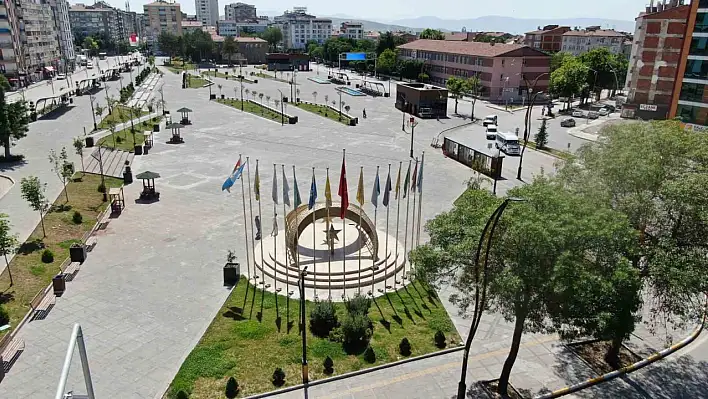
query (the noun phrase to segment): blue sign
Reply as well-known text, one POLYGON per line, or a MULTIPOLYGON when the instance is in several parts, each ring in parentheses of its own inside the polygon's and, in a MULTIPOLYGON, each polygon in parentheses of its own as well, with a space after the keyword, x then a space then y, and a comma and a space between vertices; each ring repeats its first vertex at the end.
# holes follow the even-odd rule
POLYGON ((350 61, 365 61, 366 59, 366 54, 364 53, 344 53, 345 55, 345 60, 350 61))

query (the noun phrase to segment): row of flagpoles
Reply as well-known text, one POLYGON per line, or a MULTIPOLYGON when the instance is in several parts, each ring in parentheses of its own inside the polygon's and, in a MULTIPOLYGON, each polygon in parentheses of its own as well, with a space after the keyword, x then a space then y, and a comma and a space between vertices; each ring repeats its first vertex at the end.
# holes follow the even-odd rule
MULTIPOLYGON (((400 216, 400 200, 407 197, 404 234, 404 278, 407 278, 405 266, 408 251, 410 197, 413 196, 413 208, 410 237, 410 248, 419 245, 422 207, 422 192, 424 157, 424 151, 420 159, 409 160, 404 179, 401 181, 403 162, 399 162, 399 166, 395 181, 395 189, 391 175, 391 164, 388 164, 387 176, 383 191, 382 205, 386 208, 386 228, 385 259, 388 255, 389 217, 392 190, 397 203, 396 210, 395 258, 397 263, 400 216), (416 191, 419 195, 416 218, 416 191)), ((251 184, 250 157, 246 157, 245 162, 240 154, 237 163, 222 185, 222 189, 229 192, 237 181, 241 179, 241 184, 247 269, 249 276, 267 288, 271 285, 265 285, 263 244, 260 248, 261 266, 261 275, 257 276, 255 241, 261 239, 261 190, 259 166, 259 160, 256 160, 253 190, 251 184), (248 223, 245 219, 255 220, 257 234, 253 235, 253 224, 251 224, 250 249, 249 242, 248 223), (247 176, 249 211, 249 216, 246 212, 246 191, 243 176, 245 170, 247 176), (254 219, 253 214, 252 192, 258 204, 258 216, 254 219), (249 257, 253 255, 253 264, 249 257)), ((302 203, 294 165, 292 166, 293 182, 293 200, 291 204, 289 185, 285 169, 285 165, 281 164, 283 219, 285 227, 286 213, 286 205, 297 209, 302 203)), ((277 165, 273 164, 272 200, 273 204, 273 226, 271 234, 274 238, 274 252, 275 292, 282 291, 277 286, 277 237, 278 233, 277 210, 280 198, 277 177, 277 165)), ((346 170, 346 153, 343 149, 343 154, 338 192, 340 199, 340 218, 344 219, 349 205, 349 197, 346 170)), ((374 208, 374 226, 376 226, 379 200, 381 193, 379 166, 377 166, 371 194, 370 201, 374 208)), ((327 212, 327 224, 326 229, 329 240, 330 218, 329 210, 332 205, 332 196, 329 175, 329 168, 326 168, 325 201, 327 212)), ((309 197, 307 206, 310 210, 314 208, 318 195, 315 171, 313 166, 309 197)), ((360 168, 356 199, 361 208, 365 205, 365 197, 363 167, 360 168)), ((375 265, 378 254, 372 254, 372 274, 370 295, 373 295, 375 265)), ((293 262, 300 271, 299 251, 294 255, 296 259, 289 260, 286 248, 286 268, 293 262)), ((331 253, 328 246, 329 259, 328 263, 329 297, 331 300, 331 253)), ((381 292, 397 287, 398 282, 394 273, 394 286, 389 285, 387 277, 381 292)), ((361 245, 358 251, 359 277, 358 293, 361 289, 361 245)), ((345 279, 344 284, 343 299, 346 294, 346 254, 344 254, 343 265, 345 279)), ((289 273, 286 273, 286 291, 289 297, 294 293, 290 290, 289 273)), ((316 256, 313 256, 313 273, 316 287, 317 277, 316 256)), ((314 223, 315 216, 313 211, 313 248, 316 244, 314 223)), ((346 247, 346 229, 343 229, 342 246, 346 247)), ((359 231, 361 224, 361 213, 358 224, 359 231)), ((314 292, 317 299, 317 287, 314 292)))

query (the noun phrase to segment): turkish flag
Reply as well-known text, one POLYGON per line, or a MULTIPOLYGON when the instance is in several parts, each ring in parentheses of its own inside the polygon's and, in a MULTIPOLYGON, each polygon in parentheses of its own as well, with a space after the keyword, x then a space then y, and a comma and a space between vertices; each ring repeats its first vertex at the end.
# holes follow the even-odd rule
POLYGON ((347 182, 346 175, 345 158, 343 157, 338 192, 338 194, 341 198, 340 217, 344 220, 349 203, 347 182))

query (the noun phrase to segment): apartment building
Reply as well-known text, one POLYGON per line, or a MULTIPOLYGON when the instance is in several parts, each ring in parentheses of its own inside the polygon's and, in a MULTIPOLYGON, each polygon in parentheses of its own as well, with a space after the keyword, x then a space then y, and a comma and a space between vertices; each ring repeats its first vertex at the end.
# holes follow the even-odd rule
POLYGON ((225 5, 224 9, 225 13, 224 16, 226 21, 244 21, 253 20, 257 19, 256 6, 238 2, 225 5))
POLYGON ((153 46, 157 41, 157 39, 161 32, 168 32, 180 36, 182 35, 182 15, 179 3, 171 3, 159 0, 152 3, 146 4, 143 6, 146 22, 145 34, 147 43, 153 46))
POLYGON ((606 48, 613 54, 619 54, 623 52, 624 42, 626 38, 625 34, 612 30, 606 30, 600 29, 600 26, 593 26, 580 30, 571 30, 562 34, 561 51, 570 53, 576 56, 598 48, 606 48))
POLYGON ((364 38, 364 33, 363 24, 358 22, 342 22, 340 28, 340 37, 351 39, 359 40, 364 38))
POLYGON ((219 18, 219 13, 218 0, 195 0, 196 15, 198 20, 201 21, 204 26, 216 26, 217 22, 219 18))
POLYGON ((524 44, 533 48, 548 52, 557 52, 562 50, 563 35, 570 30, 570 26, 548 25, 542 28, 540 27, 535 31, 525 33, 524 44))
POLYGON ((6 75, 11 84, 16 87, 26 84, 26 67, 22 49, 22 37, 20 29, 19 16, 20 10, 16 8, 16 3, 12 0, 0 1, 0 73, 6 75))
POLYGON ((263 33, 269 25, 269 21, 262 19, 257 19, 255 20, 242 21, 226 20, 221 20, 217 21, 218 34, 221 36, 231 36, 235 37, 240 36, 244 32, 255 34, 263 33))
POLYGON ((119 31, 118 14, 113 8, 104 3, 100 2, 94 5, 76 4, 70 7, 69 14, 70 25, 74 36, 81 36, 104 35, 116 41, 120 40, 121 35, 119 31))
POLYGON ((44 0, 21 0, 18 4, 18 9, 21 9, 20 27, 22 36, 22 46, 27 72, 35 80, 39 80, 54 73, 56 64, 59 60, 61 55, 57 32, 51 5, 44 0))
POLYGON ((421 60, 432 84, 444 87, 448 78, 452 76, 463 78, 478 76, 482 87, 482 96, 496 103, 514 102, 521 103, 528 90, 527 83, 538 79, 534 90, 546 92, 549 84, 550 56, 543 52, 525 45, 436 40, 418 40, 398 46, 400 59, 421 60))
POLYGON ((274 17, 275 25, 279 27, 283 34, 283 46, 288 49, 305 49, 307 42, 313 40, 323 44, 332 34, 332 20, 328 19, 318 18, 307 13, 307 7, 296 7, 291 11, 286 11, 283 15, 274 17))
POLYGON ((189 33, 200 30, 203 30, 204 26, 201 21, 183 20, 182 20, 181 24, 183 33, 189 33))
POLYGON ((75 57, 74 44, 74 37, 71 28, 69 16, 69 3, 65 0, 48 0, 52 9, 60 52, 60 62, 57 64, 61 72, 66 72, 69 70, 73 70, 75 57))
POLYGON ((628 99, 622 110, 622 116, 631 118, 638 117, 645 119, 666 119, 669 115, 669 111, 674 99, 677 76, 677 71, 682 63, 682 58, 686 58, 683 54, 687 24, 691 9, 691 5, 683 5, 677 0, 666 3, 650 4, 636 20, 634 40, 626 83, 628 91, 628 99))
POLYGON ((669 118, 679 117, 684 123, 687 129, 702 132, 708 132, 708 0, 693 0, 687 21, 686 39, 683 44, 682 57, 678 68, 676 82, 669 112, 669 118))

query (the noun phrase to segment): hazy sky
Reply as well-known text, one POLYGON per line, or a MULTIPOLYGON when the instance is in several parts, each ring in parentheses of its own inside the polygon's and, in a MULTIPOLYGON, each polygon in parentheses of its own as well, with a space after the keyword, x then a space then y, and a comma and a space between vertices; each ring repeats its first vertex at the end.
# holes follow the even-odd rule
MULTIPOLYGON (((575 0, 496 0, 492 1, 476 0, 472 1, 458 0, 367 0, 345 1, 317 0, 269 0, 265 1, 243 0, 219 0, 219 8, 222 15, 224 4, 240 1, 245 3, 254 4, 258 10, 269 13, 282 11, 297 6, 308 6, 308 12, 316 15, 331 16, 337 14, 381 20, 391 20, 421 16, 435 16, 447 19, 463 19, 491 15, 509 16, 517 18, 561 18, 588 17, 627 20, 633 20, 650 0, 595 0, 582 2, 575 0)), ((189 14, 195 14, 195 1, 180 1, 182 10, 189 14)), ((149 0, 130 0, 131 10, 141 12, 143 4, 149 3, 149 0)), ((108 0, 107 2, 117 7, 125 8, 125 0, 108 0)), ((78 3, 83 1, 77 0, 70 0, 71 3, 78 3)), ((83 2, 93 4, 92 0, 83 2)))

